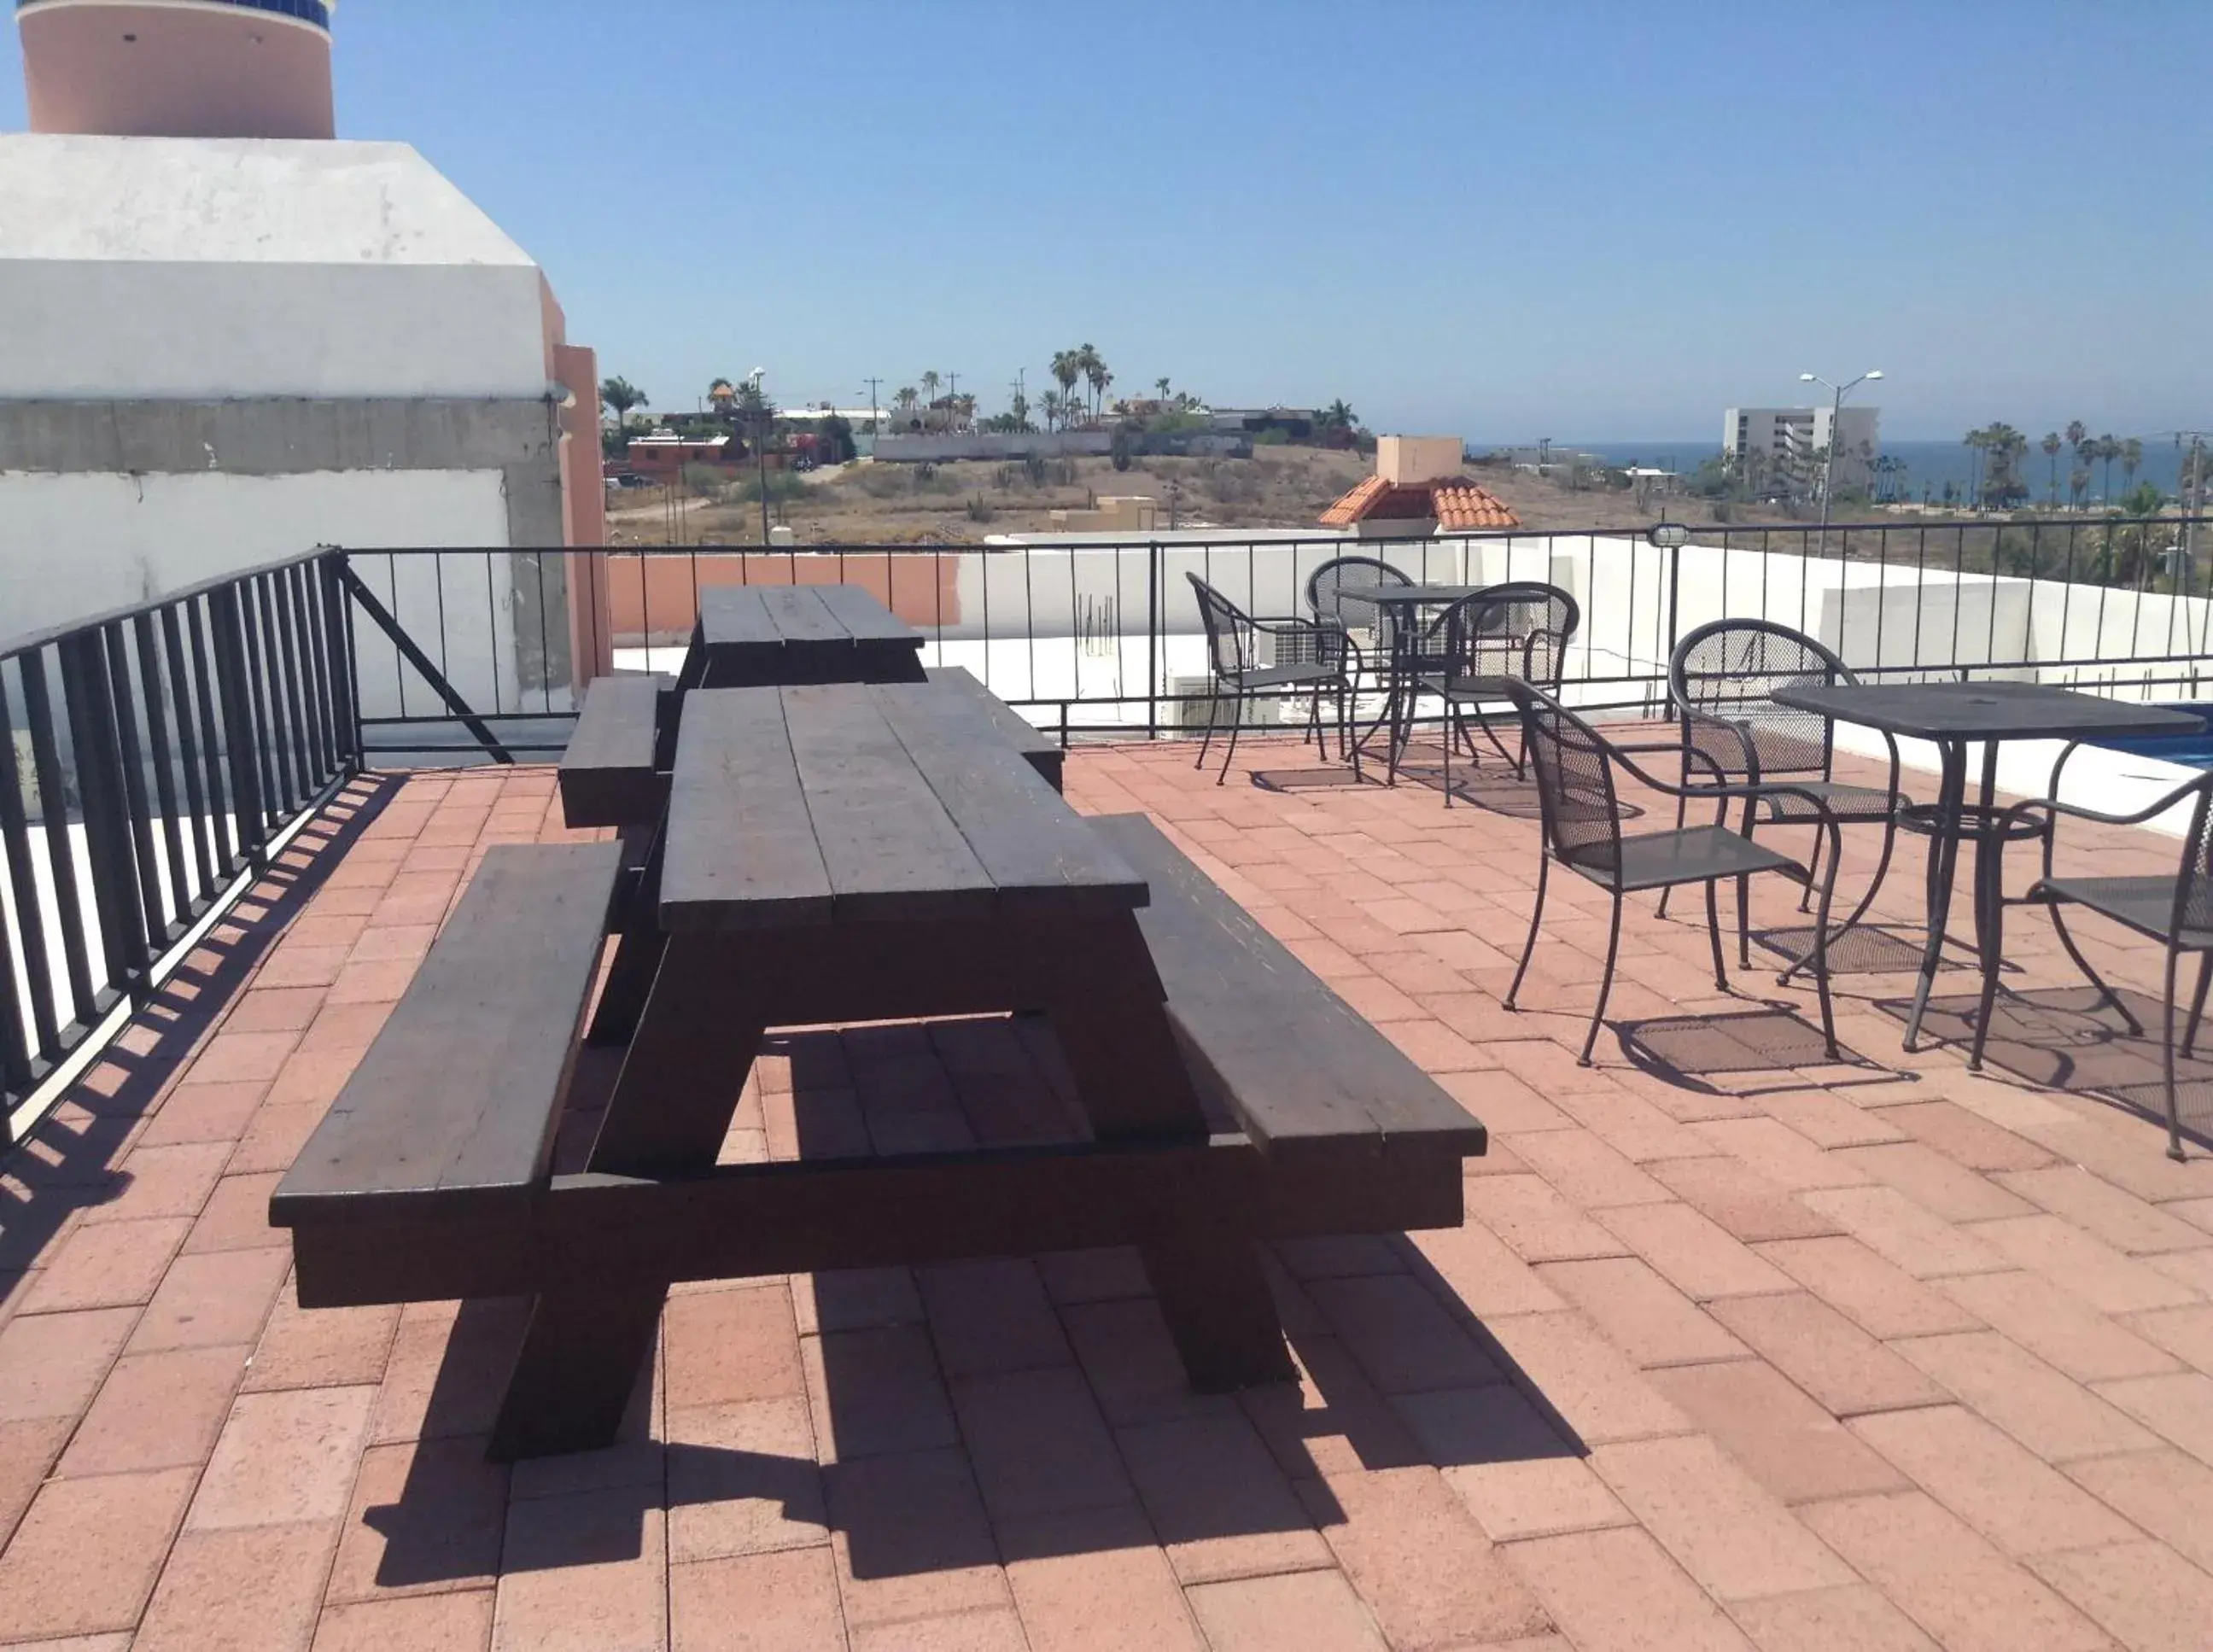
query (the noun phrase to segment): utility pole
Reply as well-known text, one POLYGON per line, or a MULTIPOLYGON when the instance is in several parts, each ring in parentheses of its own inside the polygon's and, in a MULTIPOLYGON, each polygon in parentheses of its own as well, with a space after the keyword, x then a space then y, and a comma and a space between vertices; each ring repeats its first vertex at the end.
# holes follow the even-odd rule
POLYGON ((947 404, 948 424, 958 417, 958 402, 957 391, 959 373, 948 371, 946 376, 948 384, 947 404))
POLYGON ((878 423, 878 392, 881 381, 880 378, 872 375, 866 381, 869 400, 870 414, 870 433, 872 436, 879 434, 878 423))

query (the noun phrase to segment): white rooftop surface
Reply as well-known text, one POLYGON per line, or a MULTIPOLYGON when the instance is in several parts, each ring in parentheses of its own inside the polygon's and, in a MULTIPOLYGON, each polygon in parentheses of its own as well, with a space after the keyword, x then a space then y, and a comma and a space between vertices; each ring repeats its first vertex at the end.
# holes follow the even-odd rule
POLYGON ((11 135, 0 140, 0 398, 41 399, 543 396, 546 393, 546 301, 538 265, 498 226, 409 145, 396 143, 11 135))

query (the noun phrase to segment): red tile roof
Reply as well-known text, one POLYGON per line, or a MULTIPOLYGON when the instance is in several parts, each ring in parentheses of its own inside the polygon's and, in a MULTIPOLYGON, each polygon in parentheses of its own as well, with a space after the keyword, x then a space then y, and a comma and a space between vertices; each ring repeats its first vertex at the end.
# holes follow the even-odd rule
POLYGON ((1519 517, 1488 491, 1463 477, 1417 484, 1393 484, 1371 474, 1325 509, 1319 519, 1322 525, 1343 527, 1369 521, 1407 521, 1436 520, 1441 527, 1459 529, 1521 527, 1519 517))

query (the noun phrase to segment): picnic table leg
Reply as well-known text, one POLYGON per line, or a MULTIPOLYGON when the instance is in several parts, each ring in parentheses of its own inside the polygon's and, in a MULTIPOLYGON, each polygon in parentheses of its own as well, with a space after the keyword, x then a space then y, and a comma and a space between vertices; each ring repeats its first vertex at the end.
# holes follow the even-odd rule
MULTIPOLYGON (((674 966, 655 976, 589 1160, 590 1169, 619 1174, 661 1173, 714 1165, 763 1036, 765 1026, 746 983, 718 966, 715 951, 680 939, 665 947, 674 966)), ((614 1442, 635 1384, 649 1360, 667 1291, 666 1284, 610 1288, 586 1285, 540 1294, 493 1433, 489 1455, 497 1460, 600 1448, 614 1442)))
MULTIPOLYGON (((661 837, 657 828, 643 833, 644 847, 637 878, 620 917, 618 946, 585 1041, 589 1046, 602 1047, 627 1044, 634 1033, 661 962, 665 940, 657 922, 661 865, 661 837)), ((631 829, 623 834, 626 848, 633 840, 631 829)))
MULTIPOLYGON (((1094 1135, 1102 1142, 1180 1132, 1204 1137, 1209 1126, 1164 1015, 1162 993, 1142 934, 1133 917, 1096 925, 1069 954, 1084 959, 1083 979, 1055 994, 1051 1016, 1094 1135)), ((1194 1389, 1212 1393, 1292 1377, 1293 1369, 1252 1231, 1230 1211, 1191 1205, 1166 1212, 1164 1225, 1137 1247, 1164 1317, 1194 1389)))
POLYGON ((1165 1320, 1193 1387, 1200 1393, 1221 1393, 1263 1383, 1290 1380, 1295 1375, 1253 1239, 1248 1233, 1196 1221, 1141 1242, 1139 1251, 1165 1320))

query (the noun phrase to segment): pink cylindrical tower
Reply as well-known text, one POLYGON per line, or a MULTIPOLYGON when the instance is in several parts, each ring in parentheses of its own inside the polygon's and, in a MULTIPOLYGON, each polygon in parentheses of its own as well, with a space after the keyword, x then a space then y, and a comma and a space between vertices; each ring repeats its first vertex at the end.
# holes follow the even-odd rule
POLYGON ((31 131, 42 133, 328 139, 335 136, 331 64, 331 0, 16 0, 31 131))

